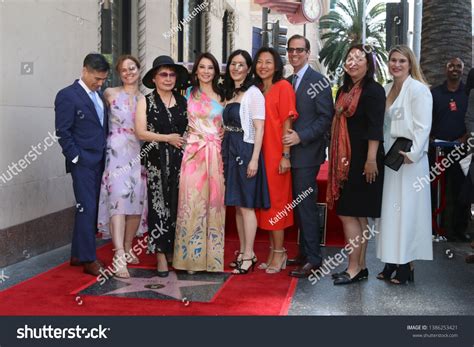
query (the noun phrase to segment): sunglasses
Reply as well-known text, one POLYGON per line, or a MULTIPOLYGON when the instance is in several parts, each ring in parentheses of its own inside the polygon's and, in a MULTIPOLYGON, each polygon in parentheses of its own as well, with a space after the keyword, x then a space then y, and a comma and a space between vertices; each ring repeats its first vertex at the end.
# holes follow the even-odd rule
POLYGON ((306 48, 302 48, 298 47, 300 48, 288 48, 285 50, 289 53, 293 53, 295 52, 299 53, 302 53, 306 51, 306 48))
POLYGON ((158 73, 157 75, 163 78, 169 78, 167 77, 173 78, 177 77, 175 72, 166 73, 168 72, 160 72, 162 73, 158 73))

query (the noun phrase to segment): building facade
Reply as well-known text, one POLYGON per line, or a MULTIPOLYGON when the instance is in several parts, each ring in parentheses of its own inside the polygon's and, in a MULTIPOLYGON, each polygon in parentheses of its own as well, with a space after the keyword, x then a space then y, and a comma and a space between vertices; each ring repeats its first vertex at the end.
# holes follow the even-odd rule
MULTIPOLYGON (((113 65, 119 55, 128 52, 138 57, 142 64, 142 74, 151 66, 154 58, 163 54, 171 55, 176 61, 192 62, 200 52, 209 51, 223 64, 232 50, 239 48, 253 52, 260 46, 261 8, 250 0, 22 0, 1 0, 0 5, 0 44, 2 48, 0 55, 0 199, 0 267, 20 261, 25 258, 68 244, 71 238, 75 206, 71 177, 65 171, 65 162, 54 134, 54 99, 57 92, 80 77, 84 55, 93 52, 100 52, 106 55, 113 65)), ((313 47, 311 61, 316 65, 319 38, 316 24, 291 26, 282 15, 270 13, 269 20, 279 20, 289 28, 288 34, 306 34, 313 47)), ((108 85, 114 86, 120 83, 115 72, 110 75, 108 85)))

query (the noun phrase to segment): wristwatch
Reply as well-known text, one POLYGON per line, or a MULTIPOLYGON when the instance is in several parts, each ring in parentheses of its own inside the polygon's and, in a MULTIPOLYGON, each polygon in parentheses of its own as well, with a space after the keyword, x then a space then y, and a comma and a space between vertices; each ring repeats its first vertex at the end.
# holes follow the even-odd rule
POLYGON ((283 151, 282 156, 283 158, 290 159, 290 154, 288 153, 284 153, 283 151))

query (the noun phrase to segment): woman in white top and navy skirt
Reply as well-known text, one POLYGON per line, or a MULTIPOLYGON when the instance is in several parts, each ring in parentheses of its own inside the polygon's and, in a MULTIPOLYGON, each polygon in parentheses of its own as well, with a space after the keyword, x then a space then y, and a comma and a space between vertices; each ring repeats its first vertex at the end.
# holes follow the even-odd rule
POLYGON ((270 202, 269 193, 261 149, 263 139, 265 112, 265 100, 260 90, 252 84, 252 61, 248 52, 243 50, 236 50, 228 58, 224 82, 226 97, 226 106, 223 113, 223 118, 225 134, 222 145, 222 153, 224 166, 225 188, 225 206, 236 206, 236 223, 239 236, 240 246, 236 259, 229 266, 234 268, 233 274, 247 274, 250 268, 253 270, 257 260, 253 250, 255 236, 257 228, 257 220, 255 214, 255 208, 270 208, 270 202))

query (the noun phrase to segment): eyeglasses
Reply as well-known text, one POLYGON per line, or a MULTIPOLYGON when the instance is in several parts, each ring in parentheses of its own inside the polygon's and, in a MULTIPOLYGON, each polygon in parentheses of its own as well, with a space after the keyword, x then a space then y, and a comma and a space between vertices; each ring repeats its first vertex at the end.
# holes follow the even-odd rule
POLYGON ((177 77, 175 72, 166 73, 168 72, 160 72, 162 73, 158 73, 157 75, 163 78, 169 78, 167 77, 173 78, 177 77))
POLYGON ((296 52, 300 54, 307 51, 306 48, 302 48, 300 47, 296 48, 292 48, 288 47, 287 49, 286 47, 286 51, 289 53, 293 53, 296 52))

